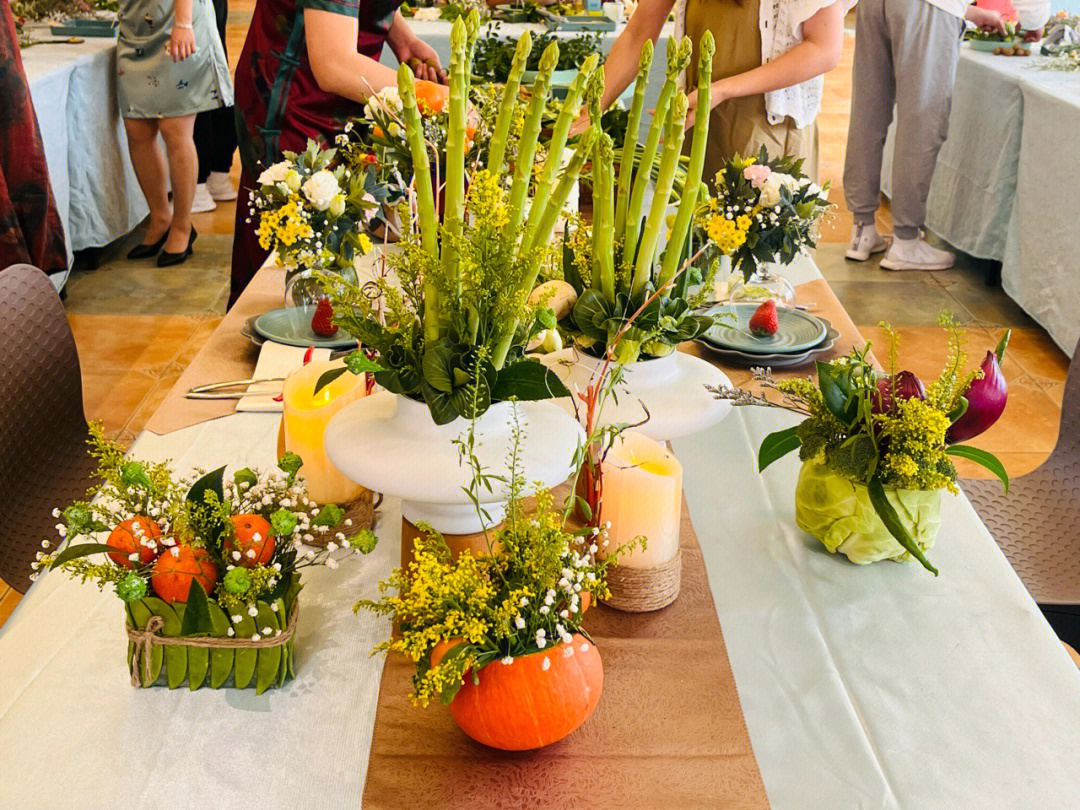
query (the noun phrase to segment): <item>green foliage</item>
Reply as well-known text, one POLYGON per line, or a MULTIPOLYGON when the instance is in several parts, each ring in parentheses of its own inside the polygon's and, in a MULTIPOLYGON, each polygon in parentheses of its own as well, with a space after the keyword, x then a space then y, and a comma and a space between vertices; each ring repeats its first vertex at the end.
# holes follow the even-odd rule
MULTIPOLYGON (((479 83, 488 82, 505 83, 509 77, 518 38, 501 36, 497 24, 491 26, 477 42, 472 67, 473 80, 479 83)), ((554 69, 561 71, 580 68, 590 55, 602 53, 602 37, 598 34, 583 34, 571 37, 559 36, 554 33, 544 33, 534 39, 525 64, 526 70, 538 71, 541 56, 548 46, 554 42, 559 45, 559 55, 554 69)))

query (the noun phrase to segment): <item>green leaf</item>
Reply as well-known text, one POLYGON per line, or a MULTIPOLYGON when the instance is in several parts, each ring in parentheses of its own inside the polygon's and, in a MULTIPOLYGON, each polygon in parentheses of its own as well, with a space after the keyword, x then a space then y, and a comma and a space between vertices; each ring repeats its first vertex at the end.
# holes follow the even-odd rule
MULTIPOLYGON (((234 679, 234 686, 238 689, 243 689, 247 687, 254 676, 257 663, 257 649, 243 648, 235 650, 234 679)), ((245 607, 240 615, 240 621, 234 624, 234 638, 241 639, 251 639, 256 631, 256 623, 254 618, 249 616, 245 607)))
POLYGON ((186 498, 189 503, 202 505, 206 503, 206 495, 209 491, 215 494, 219 502, 224 502, 224 492, 223 483, 224 473, 226 468, 223 466, 208 473, 194 483, 190 489, 186 498))
POLYGON ((969 403, 966 397, 961 396, 955 408, 947 415, 951 425, 962 417, 969 407, 969 403))
POLYGON ((313 392, 313 396, 317 394, 321 390, 349 371, 347 367, 337 367, 329 370, 323 373, 318 379, 313 392))
MULTIPOLYGON (((268 688, 275 683, 278 678, 282 652, 282 646, 274 646, 258 650, 256 678, 256 694, 261 694, 268 688)), ((258 627, 257 632, 264 637, 262 632, 263 628, 269 628, 272 632, 280 629, 277 613, 265 602, 259 601, 257 605, 258 613, 257 621, 258 627)))
POLYGON ((355 375, 367 372, 373 373, 385 370, 383 366, 374 361, 369 359, 363 351, 359 350, 355 350, 344 358, 344 362, 349 371, 355 375))
POLYGON ((212 627, 208 604, 207 594, 197 579, 193 577, 190 584, 188 598, 180 631, 180 635, 185 636, 206 635, 212 632, 212 627))
POLYGON ((574 306, 572 312, 573 321, 583 334, 593 339, 606 342, 608 336, 602 325, 613 313, 613 307, 603 296, 599 291, 590 288, 583 292, 574 306))
POLYGON ((801 442, 797 434, 797 425, 789 428, 771 433, 762 441, 758 456, 759 472, 763 471, 774 462, 787 455, 800 447, 801 442))
MULTIPOLYGON (((147 597, 142 600, 154 615, 159 616, 165 621, 161 631, 162 636, 175 637, 181 636, 182 618, 186 607, 181 603, 176 603, 172 606, 157 597, 147 597)), ((187 674, 187 648, 179 645, 170 645, 164 648, 164 657, 168 688, 174 689, 182 684, 187 674)))
POLYGON ((445 345, 436 345, 426 351, 423 358, 422 368, 424 381, 432 388, 443 393, 450 393, 455 387, 454 374, 455 366, 453 349, 445 345))
POLYGON ((995 350, 995 355, 999 364, 1003 362, 1004 357, 1011 335, 1011 329, 1006 329, 995 350))
POLYGON ((529 401, 571 396, 570 392, 555 372, 540 362, 531 360, 523 360, 504 367, 499 373, 492 391, 492 398, 496 401, 504 401, 514 397, 522 401, 529 401))
POLYGON ((121 467, 121 480, 124 485, 128 487, 138 487, 147 490, 154 490, 153 485, 146 472, 144 465, 140 462, 133 461, 124 463, 121 467))
MULTIPOLYGON (((220 688, 225 682, 233 671, 234 654, 233 650, 228 648, 211 648, 210 653, 210 686, 215 689, 220 688)), ((220 606, 215 602, 208 602, 208 607, 211 623, 211 636, 219 638, 228 637, 228 630, 231 625, 228 618, 220 606)))
POLYGON ((436 390, 424 379, 421 384, 421 390, 434 422, 438 425, 449 424, 460 415, 451 402, 450 394, 436 390))
POLYGON ((554 311, 548 307, 537 311, 537 319, 542 327, 546 329, 552 329, 556 327, 557 322, 554 311))
POLYGON ((298 471, 303 467, 303 461, 301 457, 295 453, 290 451, 285 453, 278 461, 278 467, 287 474, 287 481, 290 487, 295 480, 298 471))
MULTIPOLYGON (((142 687, 151 687, 160 674, 164 659, 164 649, 162 645, 151 645, 151 658, 150 677, 146 679, 145 663, 140 660, 138 673, 142 687)), ((126 603, 133 622, 134 627, 140 630, 144 630, 149 622, 153 614, 144 600, 126 603)))
POLYGON ((234 483, 239 490, 242 484, 247 484, 248 489, 258 483, 258 477, 250 468, 244 468, 234 472, 234 483))
POLYGON ((50 566, 50 570, 54 569, 72 560, 99 553, 116 553, 118 549, 105 544, 88 543, 84 544, 71 545, 64 549, 55 559, 50 566))
POLYGON ((902 522, 894 507, 888 499, 884 488, 880 480, 876 477, 871 479, 867 486, 870 501, 878 515, 889 532, 903 547, 929 571, 937 577, 938 571, 930 562, 902 522))
POLYGON ((947 447, 945 451, 947 455, 951 455, 969 460, 982 466, 999 478, 1003 484, 1004 492, 1008 494, 1010 482, 1008 474, 1001 461, 991 453, 971 446, 958 444, 947 447))
POLYGON ((851 388, 850 376, 837 369, 831 364, 819 361, 816 363, 820 388, 825 406, 844 426, 850 426, 856 418, 859 406, 851 388))

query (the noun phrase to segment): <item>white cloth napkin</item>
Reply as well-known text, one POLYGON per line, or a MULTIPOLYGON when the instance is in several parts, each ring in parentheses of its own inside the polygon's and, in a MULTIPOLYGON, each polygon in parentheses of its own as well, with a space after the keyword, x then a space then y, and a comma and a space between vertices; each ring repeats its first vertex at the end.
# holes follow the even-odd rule
MULTIPOLYGON (((302 366, 306 348, 288 346, 271 341, 265 341, 262 345, 253 377, 258 380, 287 377, 291 373, 302 366)), ((238 400, 236 407, 237 412, 281 412, 283 408, 282 403, 273 399, 281 394, 283 382, 254 383, 249 386, 247 395, 238 400)), ((329 359, 331 353, 329 349, 316 348, 312 356, 312 361, 321 361, 329 359)))

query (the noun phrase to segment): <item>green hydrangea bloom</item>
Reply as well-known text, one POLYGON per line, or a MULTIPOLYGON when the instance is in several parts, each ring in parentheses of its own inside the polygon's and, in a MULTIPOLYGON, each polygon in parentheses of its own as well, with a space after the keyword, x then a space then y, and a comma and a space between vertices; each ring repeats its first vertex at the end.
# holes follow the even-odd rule
POLYGON ((252 583, 251 577, 247 569, 243 567, 235 567, 227 572, 223 580, 224 587, 230 594, 241 595, 247 593, 251 587, 252 583))
POLYGON ((115 590, 120 599, 126 602, 133 602, 141 599, 147 594, 147 583, 142 577, 132 572, 127 575, 115 584, 115 590))

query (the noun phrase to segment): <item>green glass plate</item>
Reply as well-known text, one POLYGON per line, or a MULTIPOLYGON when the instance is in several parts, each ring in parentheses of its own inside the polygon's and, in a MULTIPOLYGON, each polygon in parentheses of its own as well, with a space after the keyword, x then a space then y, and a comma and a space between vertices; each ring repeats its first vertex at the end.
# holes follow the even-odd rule
POLYGON ((778 329, 774 335, 760 337, 749 333, 749 321, 759 305, 754 303, 736 304, 721 304, 709 310, 709 315, 729 315, 706 333, 706 340, 719 347, 750 354, 779 354, 803 352, 820 344, 826 338, 827 328, 821 320, 807 313, 786 307, 777 307, 778 329))
POLYGON ((265 339, 291 346, 342 349, 356 346, 357 341, 340 329, 334 337, 328 338, 318 336, 312 330, 310 324, 315 311, 315 306, 308 306, 276 309, 265 313, 257 318, 254 324, 254 332, 265 339))

